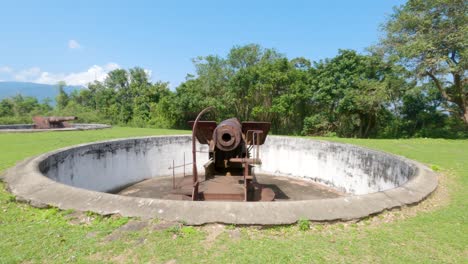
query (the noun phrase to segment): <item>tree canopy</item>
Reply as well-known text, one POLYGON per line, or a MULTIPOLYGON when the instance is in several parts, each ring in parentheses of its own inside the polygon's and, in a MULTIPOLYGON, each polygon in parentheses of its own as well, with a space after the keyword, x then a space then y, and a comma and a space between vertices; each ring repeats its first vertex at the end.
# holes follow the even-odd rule
POLYGON ((468 126, 468 87, 467 76, 468 16, 468 8, 465 0, 409 0, 406 4, 396 9, 384 27, 387 34, 382 42, 387 49, 390 55, 397 56, 399 60, 413 72, 415 77, 423 81, 430 79, 443 97, 445 110, 458 114, 468 126))
POLYGON ((243 121, 254 120, 272 122, 272 133, 299 135, 321 135, 349 137, 466 137, 468 133, 468 96, 466 48, 468 40, 467 5, 465 0, 409 0, 406 4, 396 8, 383 27, 385 35, 379 44, 370 48, 364 54, 351 50, 339 50, 335 57, 319 61, 310 61, 304 57, 290 58, 274 49, 254 44, 235 46, 225 55, 213 54, 192 59, 196 71, 187 75, 186 80, 173 90, 169 89, 169 83, 153 80, 144 69, 137 67, 129 69, 117 69, 110 72, 104 81, 91 83, 86 88, 68 94, 63 90, 64 84, 59 82, 55 108, 51 106, 49 101, 39 103, 35 98, 17 96, 0 100, 0 123, 7 123, 15 119, 23 122, 35 114, 78 115, 83 122, 104 122, 129 126, 190 129, 187 122, 194 119, 200 110, 213 105, 216 109, 215 119, 219 121, 231 117, 237 117, 243 121))

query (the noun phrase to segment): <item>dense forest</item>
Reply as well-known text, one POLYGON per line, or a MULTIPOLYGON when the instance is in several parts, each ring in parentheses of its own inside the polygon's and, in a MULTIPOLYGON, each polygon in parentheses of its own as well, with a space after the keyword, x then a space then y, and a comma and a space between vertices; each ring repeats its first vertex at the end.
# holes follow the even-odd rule
POLYGON ((466 137, 468 133, 468 112, 467 51, 468 34, 467 7, 464 0, 410 0, 407 4, 395 9, 393 14, 382 27, 384 35, 379 44, 371 47, 363 54, 350 50, 340 50, 335 57, 318 61, 310 61, 304 58, 288 58, 277 50, 254 44, 234 46, 226 56, 212 55, 194 58, 195 73, 187 75, 186 80, 173 91, 169 89, 168 83, 161 81, 151 82, 143 68, 119 69, 110 72, 105 81, 90 83, 87 87, 68 94, 63 89, 66 83, 59 83, 55 107, 50 106, 51 101, 38 102, 35 98, 18 95, 0 101, 0 123, 29 123, 32 115, 77 115, 82 122, 101 122, 128 126, 170 128, 188 128, 187 121, 193 120, 200 110, 208 106, 213 106, 217 109, 213 118, 219 120, 231 117, 237 117, 242 120, 271 121, 273 133, 278 134, 392 138, 411 137, 466 137))

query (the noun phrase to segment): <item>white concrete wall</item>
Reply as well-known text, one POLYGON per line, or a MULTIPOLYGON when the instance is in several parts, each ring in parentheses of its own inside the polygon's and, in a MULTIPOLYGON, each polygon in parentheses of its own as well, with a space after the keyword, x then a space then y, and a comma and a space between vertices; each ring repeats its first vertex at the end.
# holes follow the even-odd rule
MULTIPOLYGON (((402 159, 395 156, 350 145, 299 138, 270 136, 262 147, 260 157, 264 163, 255 172, 303 178, 313 180, 352 194, 365 194, 390 189, 400 185, 407 181, 414 173, 414 168, 402 159)), ((177 166, 183 163, 183 153, 185 152, 186 163, 191 163, 191 136, 168 136, 166 137, 153 137, 112 141, 87 145, 71 149, 52 155, 41 164, 41 171, 50 178, 62 183, 91 190, 108 192, 145 179, 153 177, 172 175, 172 170, 167 169, 172 165, 172 159, 177 166)), ((207 160, 208 153, 197 153, 198 171, 203 174, 203 165, 207 160)), ((199 148, 203 146, 203 151, 207 151, 207 145, 196 144, 199 148)), ((191 165, 186 167, 186 173, 191 173, 192 169, 191 165)), ((175 171, 177 175, 183 172, 181 168, 175 171)))
POLYGON ((357 194, 363 194, 376 192, 393 188, 404 183, 414 174, 413 167, 401 159, 395 156, 350 145, 292 137, 268 137, 266 142, 260 149, 260 155, 263 163, 255 172, 277 175, 282 175, 313 180, 348 193, 357 194))
MULTIPOLYGON (((172 136, 170 137, 158 137, 133 139, 88 145, 56 154, 52 156, 41 164, 42 172, 50 178, 62 183, 77 187, 98 191, 108 192, 142 180, 154 177, 172 175, 172 170, 168 169, 174 160, 175 165, 182 165, 185 151, 185 163, 192 163, 191 139, 186 136, 172 136)), ((208 159, 206 153, 198 153, 199 172, 203 173, 202 166, 208 159)), ((192 166, 188 165, 185 173, 192 173, 192 166)), ((174 173, 179 174, 183 173, 183 168, 177 168, 174 173)), ((198 148, 208 149, 197 143, 198 148)))

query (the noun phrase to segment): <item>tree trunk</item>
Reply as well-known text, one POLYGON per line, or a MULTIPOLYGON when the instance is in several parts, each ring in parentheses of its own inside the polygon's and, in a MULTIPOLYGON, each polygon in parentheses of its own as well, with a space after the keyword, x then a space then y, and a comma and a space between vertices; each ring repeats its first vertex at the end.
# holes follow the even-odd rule
POLYGON ((370 114, 368 119, 368 123, 365 131, 364 137, 367 138, 368 138, 371 130, 374 126, 375 122, 375 116, 371 114, 370 114))
POLYGON ((468 126, 468 101, 467 103, 468 98, 468 94, 464 91, 464 87, 466 84, 466 79, 463 79, 463 78, 460 74, 456 73, 453 74, 455 88, 460 97, 459 104, 458 104, 462 111, 462 118, 466 126, 468 126))
MULTIPOLYGON (((449 102, 454 103, 462 110, 461 117, 465 125, 468 126, 468 96, 464 90, 464 86, 466 85, 466 80, 460 74, 456 73, 452 73, 454 81, 454 88, 456 92, 454 96, 449 95, 445 89, 442 84, 435 75, 434 75, 429 71, 427 71, 426 74, 428 76, 433 80, 437 88, 441 94, 443 98, 449 102)), ((448 104, 446 109, 449 109, 448 104)))
POLYGON ((363 114, 358 114, 359 118, 359 138, 363 138, 365 122, 365 118, 363 114))
POLYGON ((468 126, 468 106, 465 106, 463 113, 463 120, 466 126, 468 126))

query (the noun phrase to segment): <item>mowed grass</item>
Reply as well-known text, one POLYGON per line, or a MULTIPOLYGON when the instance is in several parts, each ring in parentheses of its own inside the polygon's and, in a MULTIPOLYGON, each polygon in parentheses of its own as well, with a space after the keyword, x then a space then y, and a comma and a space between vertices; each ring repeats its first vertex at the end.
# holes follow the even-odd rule
MULTIPOLYGON (((0 263, 62 263, 67 262, 90 263, 131 263, 140 262, 163 263, 170 261, 180 263, 295 263, 334 262, 359 263, 468 263, 467 197, 468 169, 468 140, 419 139, 399 140, 378 140, 322 138, 369 147, 397 154, 425 163, 439 171, 441 186, 429 199, 419 205, 374 216, 355 223, 311 223, 311 229, 304 231, 304 222, 299 225, 264 228, 253 227, 217 226, 202 227, 184 227, 176 226, 160 230, 146 228, 137 231, 117 232, 122 225, 135 220, 121 217, 104 217, 89 213, 86 221, 79 223, 69 220, 70 211, 61 211, 54 208, 38 209, 16 201, 5 189, 4 184, 0 184, 0 263)), ((153 135, 190 133, 185 131, 129 128, 113 128, 108 130, 25 134, 0 134, 0 172, 6 169, 22 159, 65 146, 106 139, 153 135)))

